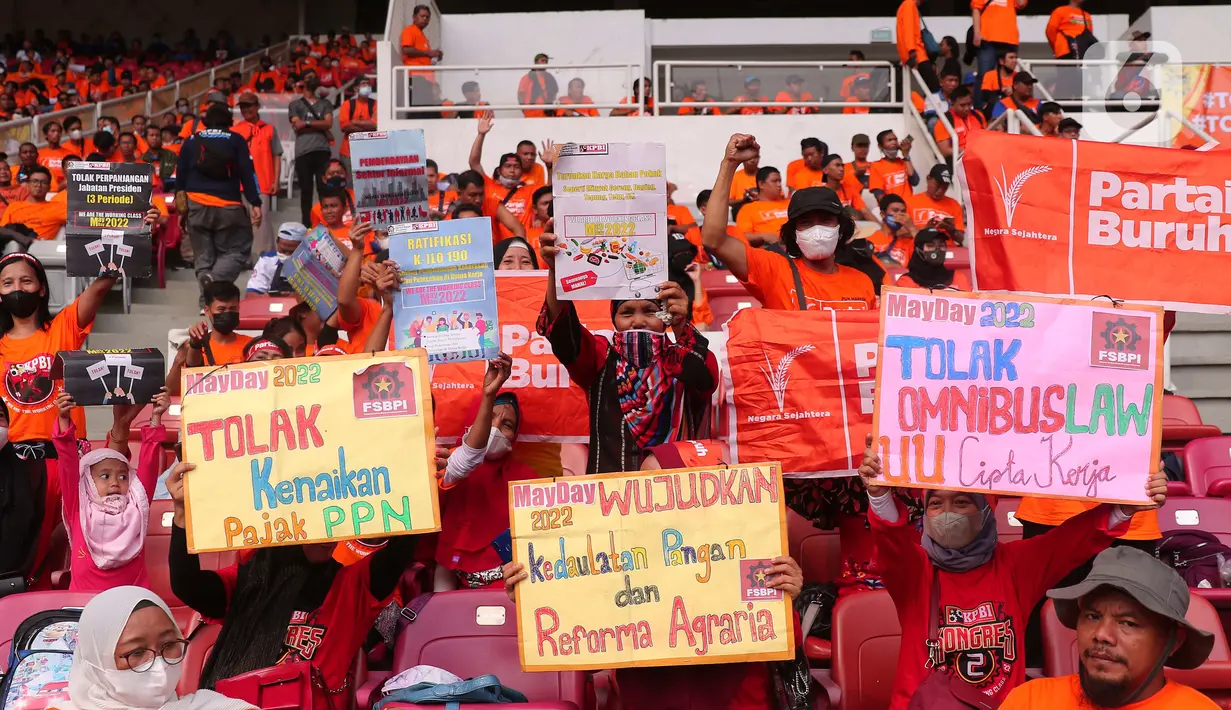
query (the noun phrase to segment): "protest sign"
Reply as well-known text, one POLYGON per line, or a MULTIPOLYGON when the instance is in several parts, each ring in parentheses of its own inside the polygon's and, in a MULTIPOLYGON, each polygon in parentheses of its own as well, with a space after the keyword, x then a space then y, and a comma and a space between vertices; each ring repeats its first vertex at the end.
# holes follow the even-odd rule
POLYGON ((53 379, 63 380, 65 389, 79 406, 149 403, 165 383, 164 359, 161 350, 154 348, 136 349, 65 351, 57 352, 51 375, 53 379))
POLYGON ((1147 505, 1146 480, 1159 466, 1163 342, 1161 309, 1070 299, 1033 298, 1000 294, 967 294, 888 288, 882 291, 882 359, 877 375, 874 432, 883 464, 884 484, 1147 505))
POLYGON ((425 165, 426 160, 424 134, 421 129, 354 133, 350 137, 356 215, 359 220, 371 223, 374 229, 386 229, 393 224, 429 219, 425 165))
POLYGON ((398 349, 422 347, 428 351, 430 363, 491 359, 499 356, 497 311, 490 218, 423 222, 393 225, 389 230, 389 257, 400 265, 401 280, 394 311, 395 341, 398 349))
POLYGON ((553 177, 553 209, 560 250, 556 259, 557 293, 561 300, 652 298, 657 285, 667 279, 667 246, 665 148, 662 143, 569 144, 562 146, 553 177))
POLYGON ((146 213, 150 208, 153 189, 153 167, 146 163, 74 162, 67 171, 66 198, 67 202, 65 266, 70 276, 95 277, 106 275, 144 278, 150 276, 152 261, 152 245, 149 228, 143 222, 146 213))
POLYGON ((727 324, 727 364, 723 386, 732 459, 740 462, 780 458, 786 477, 817 477, 853 475, 863 457, 865 435, 872 423, 872 404, 877 365, 878 313, 865 311, 779 311, 763 309, 741 309, 727 324))
POLYGON ((327 319, 337 309, 338 278, 345 263, 345 259, 326 226, 319 225, 308 232, 300 244, 284 264, 282 274, 293 290, 309 304, 322 320, 327 319))
MULTIPOLYGON (((1183 73, 1179 85, 1185 91, 1179 111, 1183 117, 1221 143, 1223 149, 1231 140, 1231 79, 1231 67, 1211 64, 1196 64, 1177 67, 1183 73)), ((1201 148, 1207 141, 1181 125, 1176 131, 1172 140, 1172 147, 1201 148)))
POLYGON ((1220 276, 1231 267, 1231 199, 1223 180, 1231 170, 1231 156, 1224 152, 1203 153, 1087 141, 1041 141, 1029 136, 1009 136, 990 130, 971 133, 957 173, 968 208, 968 234, 975 290, 1002 290, 1023 293, 1091 298, 1103 296, 1158 305, 1174 310, 1217 313, 1231 313, 1231 281, 1220 276))
POLYGON ((795 658, 791 601, 781 591, 767 586, 772 559, 788 552, 782 479, 777 463, 758 463, 724 468, 696 468, 511 482, 509 488, 514 561, 524 565, 530 577, 516 587, 520 665, 526 671, 574 670, 783 660, 795 658))
POLYGON ((188 549, 192 552, 214 551, 383 537, 440 530, 435 476, 433 426, 426 358, 422 351, 401 351, 377 354, 252 362, 220 368, 187 368, 182 375, 181 439, 185 459, 197 465, 185 478, 188 549))
MULTIPOLYGON (((499 271, 494 275, 500 321, 500 350, 512 356, 512 373, 504 388, 517 392, 522 416, 518 431, 518 442, 589 443, 589 410, 585 391, 572 381, 566 369, 556 358, 547 339, 536 332, 536 323, 542 307, 547 286, 546 272, 499 271)), ((436 419, 441 439, 456 444, 469 422, 464 420, 480 389, 486 366, 483 362, 437 364, 432 370, 432 385, 437 404, 436 419)), ((573 303, 584 326, 594 333, 608 334, 612 329, 609 303, 604 301, 578 301, 573 303)))

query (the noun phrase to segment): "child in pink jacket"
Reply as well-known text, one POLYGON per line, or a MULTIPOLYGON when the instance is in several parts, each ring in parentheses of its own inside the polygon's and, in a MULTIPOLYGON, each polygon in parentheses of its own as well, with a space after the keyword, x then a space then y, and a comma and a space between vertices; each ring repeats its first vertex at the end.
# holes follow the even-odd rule
POLYGON ((119 586, 134 585, 148 588, 149 582, 144 560, 144 547, 149 515, 149 504, 160 469, 159 448, 166 434, 160 419, 169 407, 170 399, 165 388, 155 397, 149 424, 142 428, 140 460, 135 473, 124 454, 109 448, 100 448, 79 455, 77 433, 69 414, 76 404, 66 391, 55 399, 60 413, 52 435, 57 452, 65 524, 69 533, 71 549, 71 573, 70 590, 100 592, 119 586))

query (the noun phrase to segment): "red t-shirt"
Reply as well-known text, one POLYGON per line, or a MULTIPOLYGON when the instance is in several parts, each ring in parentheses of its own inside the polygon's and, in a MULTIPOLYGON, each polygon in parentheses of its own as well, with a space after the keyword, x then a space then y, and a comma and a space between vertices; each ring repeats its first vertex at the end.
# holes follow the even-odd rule
MULTIPOLYGON (((394 595, 384 599, 373 598, 369 588, 372 556, 368 556, 338 570, 323 604, 317 609, 295 609, 287 629, 284 653, 277 665, 289 664, 307 661, 320 671, 324 684, 334 691, 347 684, 353 662, 380 612, 394 595)), ((224 585, 229 603, 238 575, 238 564, 216 571, 224 585)), ((329 708, 329 699, 317 683, 313 683, 314 708, 329 708)))
MULTIPOLYGON (((1032 609, 1067 573, 1110 545, 1114 536, 1107 531, 1109 508, 1101 506, 1071 519, 1045 535, 998 545, 991 560, 965 573, 939 572, 939 609, 933 612, 930 592, 934 566, 921 546, 917 526, 908 520, 904 506, 897 500, 899 521, 890 524, 870 510, 868 518, 876 540, 874 563, 895 604, 902 629, 901 643, 890 710, 906 710, 912 695, 928 675, 929 614, 944 611, 939 618, 938 633, 945 658, 941 669, 956 679, 970 683, 986 695, 989 706, 996 707, 1012 689, 1025 682, 1025 626, 1032 609)), ((1126 522, 1115 530, 1123 533, 1128 527, 1126 522)))

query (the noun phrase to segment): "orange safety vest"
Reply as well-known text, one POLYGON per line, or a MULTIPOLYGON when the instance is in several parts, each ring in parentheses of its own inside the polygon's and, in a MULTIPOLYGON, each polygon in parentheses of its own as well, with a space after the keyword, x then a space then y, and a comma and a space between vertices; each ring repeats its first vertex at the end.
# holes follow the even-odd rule
POLYGON ((274 134, 274 128, 263 121, 259 121, 255 124, 246 121, 242 121, 232 126, 232 131, 245 139, 252 157, 259 187, 262 193, 272 195, 278 192, 279 187, 276 183, 274 170, 277 157, 273 155, 271 148, 272 139, 274 134))
MULTIPOLYGON (((341 106, 339 121, 343 128, 351 121, 371 121, 375 119, 375 112, 376 104, 375 100, 369 99, 351 98, 341 106)), ((342 156, 350 157, 349 135, 345 134, 339 153, 342 156)))

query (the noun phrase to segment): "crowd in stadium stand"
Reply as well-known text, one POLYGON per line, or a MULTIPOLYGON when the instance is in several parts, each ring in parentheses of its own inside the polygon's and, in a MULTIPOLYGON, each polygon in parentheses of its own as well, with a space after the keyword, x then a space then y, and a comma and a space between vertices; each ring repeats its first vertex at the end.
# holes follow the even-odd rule
MULTIPOLYGON (((418 6, 398 42, 415 104, 440 107, 432 117, 474 120, 475 134, 466 165, 425 164, 432 219, 489 218, 497 271, 545 271, 549 278, 535 329, 586 396, 591 424, 587 444, 518 442, 522 413, 508 354, 488 361, 458 446, 436 445, 434 462, 443 508, 440 534, 257 549, 242 556, 189 553, 185 484, 195 469, 163 422, 180 399, 183 368, 382 351, 388 348, 401 267, 389 258, 388 233, 356 218, 348 135, 379 128, 372 88, 375 43, 346 32, 295 42, 282 64, 265 55, 252 76, 221 75, 196 107, 186 97, 160 116, 100 117, 90 137, 77 117, 42 123, 41 146, 25 142, 0 176, 0 356, 6 376, 0 418, 0 594, 65 588, 94 595, 83 607, 63 708, 250 708, 231 697, 272 666, 301 667, 304 705, 322 710, 357 702, 357 666, 392 669, 393 627, 378 618, 418 613, 419 593, 485 589, 514 593, 529 571, 504 559, 491 542, 509 527, 508 483, 540 477, 725 465, 730 450, 711 427, 721 368, 706 336, 731 314, 710 306, 702 277, 715 271, 731 276, 761 308, 786 311, 876 310, 885 284, 970 292, 969 266, 946 263, 968 244, 964 208, 951 194, 952 164, 972 132, 1005 127, 1001 115, 1017 111, 1047 139, 1080 137, 1081 125, 1032 93, 1038 80, 1017 67, 1019 0, 974 0, 965 56, 952 36, 930 46, 916 0, 904 0, 897 14, 898 59, 924 79, 913 101, 944 159, 924 172, 911 162, 916 142, 891 130, 853 136, 848 163, 823 136, 800 136, 800 152, 781 169, 768 163, 754 134, 734 133, 721 153, 713 185, 682 205, 668 183, 669 275, 651 298, 611 301, 611 339, 588 331, 574 301, 558 299, 552 180, 559 149, 549 141, 488 146, 494 119, 476 81, 466 82, 459 103, 441 96, 432 67, 444 54, 426 39, 431 10, 418 6), (81 349, 115 277, 103 274, 53 316, 45 267, 25 250, 33 240, 55 240, 67 221, 65 170, 76 160, 152 163, 158 195, 143 222, 184 254, 198 281, 200 315, 173 356, 162 391, 150 405, 116 405, 106 441, 88 443, 84 411, 49 373, 55 352, 81 349), (310 229, 324 224, 344 258, 334 313, 323 319, 303 298, 253 336, 239 332, 242 300, 294 295, 282 269, 310 229), (283 136, 261 118, 261 94, 287 93, 301 221, 275 224, 270 199, 281 191, 283 136), (207 660, 193 655, 193 631, 206 624, 217 632, 207 660), (169 514, 170 536, 154 554, 155 512, 169 514), (184 697, 175 694, 189 657, 195 662, 184 697), (57 526, 67 532, 71 554, 57 553, 57 526), (323 97, 354 82, 349 96, 323 97)), ((1193 620, 1190 609, 1207 603, 1156 553, 1163 536, 1157 507, 1167 502, 1174 454, 1143 485, 1148 505, 1100 504, 1040 498, 1013 500, 1022 540, 1001 539, 996 508, 1011 502, 972 492, 887 488, 871 432, 856 477, 789 479, 786 503, 807 527, 838 532, 834 574, 819 580, 788 554, 769 561, 767 585, 794 601, 793 635, 805 667, 831 664, 829 617, 839 602, 886 590, 902 627, 889 708, 1215 708, 1213 701, 1161 671, 1200 668, 1227 634, 1193 620), (1076 632, 1074 673, 1030 681, 1026 670, 1041 667, 1040 610, 1050 597, 1058 624, 1076 632), (961 643, 941 642, 938 626, 963 625, 961 643), (814 604, 825 622, 802 627, 814 604)), ((161 40, 8 34, 0 45, 6 63, 0 117, 7 120, 156 88, 247 53, 224 31, 204 45, 190 29, 174 47, 161 40)), ((782 664, 753 662, 621 669, 614 673, 611 708, 801 708, 784 686, 782 664)), ((525 117, 598 116, 581 78, 557 79, 542 53, 516 91, 525 117)), ((1080 58, 1093 41, 1093 22, 1078 0, 1054 11, 1045 37, 1058 58, 1080 58)), ((811 106, 713 108, 714 97, 701 81, 690 84, 680 115, 809 114, 811 106)), ((734 103, 809 102, 815 97, 797 74, 775 88, 748 74, 734 103)), ((872 78, 854 67, 841 85, 844 113, 868 113, 872 78)), ((610 116, 633 116, 652 109, 650 78, 640 78, 610 116)))

